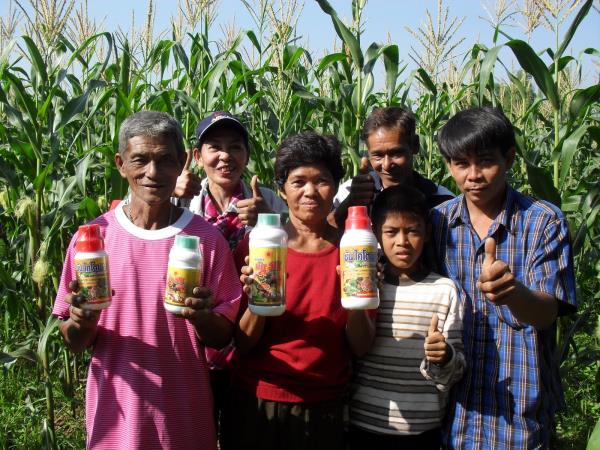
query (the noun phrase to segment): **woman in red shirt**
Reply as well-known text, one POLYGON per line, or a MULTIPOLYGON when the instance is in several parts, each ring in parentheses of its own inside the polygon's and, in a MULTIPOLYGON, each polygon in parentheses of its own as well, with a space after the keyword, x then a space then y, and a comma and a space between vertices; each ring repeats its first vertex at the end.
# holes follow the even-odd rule
MULTIPOLYGON (((288 202, 289 220, 285 226, 289 239, 288 245, 286 289, 286 312, 278 317, 255 316, 248 308, 240 319, 235 343, 241 354, 234 377, 230 408, 223 424, 222 449, 295 449, 343 449, 343 399, 349 378, 351 355, 366 353, 374 331, 373 323, 365 311, 345 311, 341 305, 339 279, 335 269, 339 261, 339 242, 342 234, 327 221, 339 183, 343 175, 340 145, 335 137, 306 132, 291 137, 284 141, 278 150, 275 165, 275 177, 281 196, 288 202)), ((247 293, 250 289, 251 269, 244 266, 242 278, 247 293)))

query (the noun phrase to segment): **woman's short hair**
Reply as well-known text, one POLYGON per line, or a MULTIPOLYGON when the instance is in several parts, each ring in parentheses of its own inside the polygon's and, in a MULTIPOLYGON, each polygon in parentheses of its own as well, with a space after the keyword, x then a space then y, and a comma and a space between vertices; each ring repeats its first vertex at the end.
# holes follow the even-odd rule
POLYGON ((337 186, 344 175, 344 170, 341 159, 341 147, 337 138, 331 135, 322 135, 311 131, 307 131, 294 135, 284 140, 277 151, 274 170, 275 174, 275 180, 278 187, 282 189, 291 171, 297 168, 309 165, 320 164, 326 167, 331 174, 337 186))
POLYGON ((130 139, 137 136, 154 137, 164 137, 172 141, 176 149, 178 154, 186 154, 183 139, 183 134, 180 123, 175 119, 166 113, 154 111, 141 111, 133 114, 126 119, 122 124, 119 133, 119 145, 118 150, 121 155, 127 150, 130 139))
POLYGON ((500 109, 491 107, 477 107, 461 111, 454 115, 442 128, 438 134, 437 139, 440 151, 446 161, 454 159, 464 158, 472 154, 476 155, 489 150, 499 149, 502 155, 506 156, 507 152, 516 145, 513 125, 500 109))

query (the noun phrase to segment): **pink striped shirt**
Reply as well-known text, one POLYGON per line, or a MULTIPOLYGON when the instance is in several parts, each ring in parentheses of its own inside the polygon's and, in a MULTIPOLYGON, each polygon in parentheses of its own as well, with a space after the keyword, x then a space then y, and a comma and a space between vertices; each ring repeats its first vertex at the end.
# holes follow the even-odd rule
MULTIPOLYGON (((192 325, 186 320, 164 310, 163 303, 168 255, 177 233, 200 236, 203 258, 202 285, 212 289, 217 303, 214 310, 233 322, 237 313, 241 292, 239 280, 227 243, 218 231, 203 219, 186 210, 175 224, 159 230, 144 230, 133 225, 125 216, 122 203, 117 208, 94 220, 101 227, 109 260, 111 286, 115 291, 111 307, 102 311, 89 367, 86 394, 87 447, 95 449, 215 449, 216 445, 208 371, 203 346, 199 343, 192 325)), ((75 278, 73 262, 75 235, 68 249, 53 314, 65 319, 69 316, 68 305, 64 300, 69 282, 75 278)))

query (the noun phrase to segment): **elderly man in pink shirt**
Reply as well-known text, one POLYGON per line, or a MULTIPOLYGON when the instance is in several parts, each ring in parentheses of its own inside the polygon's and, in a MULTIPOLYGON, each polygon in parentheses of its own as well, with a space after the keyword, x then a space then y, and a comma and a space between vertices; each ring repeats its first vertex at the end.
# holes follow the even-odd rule
POLYGON ((204 350, 205 346, 220 348, 230 342, 241 293, 240 284, 227 242, 216 229, 199 216, 171 204, 170 197, 186 159, 180 123, 163 113, 146 111, 134 114, 123 123, 119 136, 119 151, 114 158, 120 172, 130 185, 129 200, 91 222, 100 226, 109 258, 110 281, 114 294, 111 306, 99 312, 80 308, 85 299, 78 294, 73 260, 77 235, 73 237, 68 249, 53 313, 61 319, 60 331, 67 346, 76 353, 90 347, 92 351, 86 390, 87 449, 216 449, 216 444, 212 410, 212 399, 204 350), (186 298, 186 308, 180 316, 164 310, 163 301, 169 252, 177 234, 198 236, 203 257, 201 285, 195 288, 193 297, 186 298))

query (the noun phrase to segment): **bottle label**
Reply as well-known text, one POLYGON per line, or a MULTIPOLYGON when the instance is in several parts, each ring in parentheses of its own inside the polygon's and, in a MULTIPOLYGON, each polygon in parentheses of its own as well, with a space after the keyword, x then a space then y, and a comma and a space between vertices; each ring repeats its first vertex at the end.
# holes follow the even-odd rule
POLYGON ((340 250, 342 297, 351 297, 368 298, 377 296, 377 248, 372 246, 360 245, 359 246, 343 247, 340 250))
POLYGON ((249 302, 255 305, 266 306, 278 306, 284 304, 285 300, 285 281, 287 249, 284 247, 250 247, 249 263, 253 270, 254 283, 252 285, 252 296, 249 302))
POLYGON ((91 258, 77 258, 75 262, 76 276, 79 286, 79 292, 86 300, 87 304, 101 304, 111 301, 111 293, 108 269, 108 256, 99 256, 91 258))
POLYGON ((184 306, 186 297, 191 297, 194 287, 200 286, 200 269, 172 267, 170 265, 167 270, 167 276, 165 296, 165 303, 178 306, 184 306))

